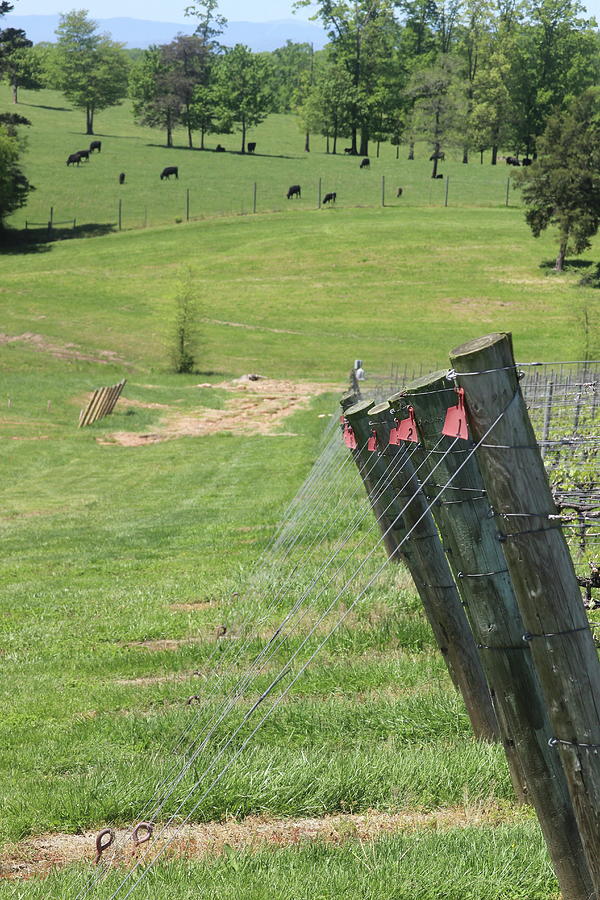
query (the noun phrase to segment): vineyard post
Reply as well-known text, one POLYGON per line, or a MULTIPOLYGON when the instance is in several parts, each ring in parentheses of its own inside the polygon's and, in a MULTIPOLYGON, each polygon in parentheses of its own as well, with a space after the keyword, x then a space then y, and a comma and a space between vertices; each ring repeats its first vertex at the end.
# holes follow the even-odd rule
MULTIPOLYGON (((524 779, 528 797, 535 807, 564 897, 588 899, 592 892, 591 878, 579 836, 565 776, 556 751, 547 744, 553 734, 529 646, 522 638, 525 630, 507 569, 507 563, 475 456, 465 462, 465 451, 472 447, 472 442, 445 437, 439 445, 448 409, 457 408, 457 395, 442 372, 416 380, 401 393, 405 401, 413 406, 424 452, 435 448, 448 452, 439 465, 436 478, 443 483, 452 478, 451 487, 432 509, 447 552, 478 647, 497 711, 509 764, 515 756, 524 779)), ((425 492, 430 500, 435 491, 426 487, 425 492)))
POLYGON ((561 757, 597 897, 600 893, 600 664, 566 540, 555 519, 556 509, 537 442, 521 392, 510 334, 496 333, 468 342, 452 351, 451 358, 459 384, 465 391, 468 418, 473 439, 478 442, 478 461, 503 545, 507 563, 526 630, 524 641, 529 644, 543 691, 553 731, 551 747, 561 757))
POLYGON ((397 547, 396 556, 401 555, 412 574, 437 643, 456 687, 463 697, 475 735, 481 740, 498 741, 498 726, 489 691, 471 632, 434 523, 410 460, 401 461, 401 455, 406 453, 406 448, 389 446, 389 428, 394 423, 386 403, 374 407, 373 402, 363 402, 346 410, 345 414, 354 432, 358 448, 353 453, 364 480, 367 492, 375 509, 390 507, 379 522, 382 528, 390 527, 397 547), (367 445, 372 429, 371 421, 377 433, 379 450, 369 453, 367 445), (381 501, 373 496, 374 489, 381 494, 381 501), (410 530, 410 535, 403 545, 399 545, 410 530), (400 512, 401 518, 393 522, 400 512))

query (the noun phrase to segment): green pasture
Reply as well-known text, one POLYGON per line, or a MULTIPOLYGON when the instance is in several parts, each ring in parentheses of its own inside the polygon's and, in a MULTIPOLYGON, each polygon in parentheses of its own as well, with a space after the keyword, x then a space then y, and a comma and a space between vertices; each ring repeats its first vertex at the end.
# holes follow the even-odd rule
MULTIPOLYGON (((340 192, 339 208, 318 211, 308 196, 286 215, 228 216, 83 239, 25 245, 8 241, 0 251, 0 449, 2 561, 0 565, 0 839, 2 845, 48 831, 72 832, 134 822, 158 783, 182 758, 171 750, 194 716, 216 710, 220 694, 210 695, 216 658, 233 651, 239 618, 273 598, 281 578, 291 581, 289 593, 269 607, 259 633, 226 670, 220 690, 230 689, 330 552, 353 510, 366 508, 362 489, 351 469, 341 515, 317 549, 311 543, 328 519, 330 506, 316 508, 283 573, 272 572, 267 560, 252 574, 284 511, 318 456, 324 428, 353 359, 361 356, 369 373, 445 365, 450 347, 489 330, 512 330, 519 360, 574 359, 599 354, 597 292, 576 285, 594 250, 559 278, 543 265, 555 254, 551 235, 533 241, 517 208, 435 208, 428 200, 383 208, 351 208, 340 192), (327 392, 279 423, 273 435, 219 433, 130 447, 111 442, 112 432, 153 433, 167 415, 201 416, 204 410, 227 408, 231 395, 222 384, 252 370, 273 378, 321 383, 327 392), (195 374, 175 377, 167 367, 178 282, 188 276, 198 299, 201 353, 195 374), (128 378, 123 399, 112 418, 78 431, 77 415, 91 388, 128 378), (203 706, 186 700, 207 693, 203 706), (228 638, 215 636, 227 622, 228 638)), ((475 742, 409 583, 401 570, 384 572, 244 752, 232 766, 192 818, 205 822, 257 814, 286 818, 345 812, 496 806, 504 812, 498 825, 394 836, 363 846, 351 838, 339 848, 321 844, 261 853, 228 853, 213 862, 159 866, 140 889, 141 897, 309 897, 330 897, 555 900, 556 890, 534 819, 516 810, 501 748, 475 742)), ((84 171, 52 163, 80 145, 81 115, 22 104, 48 137, 43 156, 36 157, 33 133, 27 165, 44 203, 67 203, 115 205, 99 177, 114 164, 110 140, 84 171)), ((216 213, 219 196, 239 197, 239 169, 279 171, 285 189, 293 166, 331 165, 351 179, 366 176, 379 191, 381 167, 398 165, 389 146, 370 173, 358 173, 356 160, 301 154, 301 136, 282 120, 281 161, 275 154, 277 123, 271 118, 255 136, 276 158, 174 151, 211 173, 216 213)), ((374 545, 377 530, 368 514, 348 544, 349 558, 305 621, 246 690, 228 722, 235 724, 293 650, 298 650, 295 672, 316 648, 322 629, 302 644, 318 614, 350 575, 352 555, 374 545)), ((153 170, 171 162, 150 131, 134 128, 125 108, 100 116, 97 129, 115 135, 130 157, 133 187, 154 154, 153 170)), ((0 881, 1 898, 74 897, 91 870, 83 865, 53 875, 46 883, 0 881)), ((155 183, 135 196, 181 197, 186 185, 178 184, 155 183)), ((476 178, 505 176, 505 171, 448 161, 476 178)), ((362 575, 366 579, 383 561, 378 550, 362 575)), ((211 753, 227 733, 223 725, 206 749, 211 753)), ((361 585, 356 581, 340 601, 349 604, 361 585)), ((173 221, 176 210, 163 205, 164 222, 173 221)), ((40 95, 23 94, 25 102, 40 103, 40 95)))
MULTIPOLYGON (((27 131, 29 147, 25 160, 26 173, 36 188, 26 207, 10 219, 16 228, 28 222, 47 224, 52 206, 54 220, 68 227, 74 218, 79 226, 118 224, 119 200, 123 229, 187 220, 188 209, 191 218, 252 213, 255 182, 257 212, 316 208, 320 178, 323 194, 335 190, 339 208, 378 207, 382 202, 382 178, 385 177, 385 203, 391 207, 444 206, 447 187, 449 206, 502 207, 519 203, 518 194, 506 183, 513 170, 503 164, 482 166, 476 153, 469 165, 462 165, 462 151, 449 149, 439 171, 450 178, 432 181, 428 146, 418 145, 416 161, 407 161, 407 147, 402 147, 397 161, 396 148, 384 142, 378 159, 372 144, 370 169, 359 170, 359 159, 343 155, 346 139, 340 139, 338 155, 326 155, 324 138, 313 136, 310 154, 304 151, 304 137, 295 116, 272 115, 248 137, 258 143, 255 156, 240 155, 240 135, 209 135, 204 152, 187 147, 187 132, 176 131, 173 148, 167 149, 162 131, 134 125, 130 102, 97 115, 95 138, 102 141, 102 151, 80 166, 65 166, 68 155, 89 146, 91 138, 84 134, 84 114, 72 108, 62 95, 53 91, 21 92, 17 110, 33 122, 27 131), (167 164, 179 166, 179 180, 160 181, 160 173, 167 164), (301 184, 303 198, 287 201, 286 195, 290 184, 301 184), (119 172, 126 172, 126 184, 118 185, 119 172), (226 153, 213 152, 219 142, 228 149, 226 153), (396 196, 399 186, 404 190, 399 201, 396 196)), ((0 108, 13 109, 8 89, 0 84, 0 108)))

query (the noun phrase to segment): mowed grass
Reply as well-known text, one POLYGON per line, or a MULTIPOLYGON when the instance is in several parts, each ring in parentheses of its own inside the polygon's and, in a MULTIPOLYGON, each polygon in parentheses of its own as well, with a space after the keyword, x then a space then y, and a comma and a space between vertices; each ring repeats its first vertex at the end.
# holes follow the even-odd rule
MULTIPOLYGON (((130 102, 97 114, 95 138, 102 141, 102 153, 94 153, 89 163, 66 167, 68 155, 89 145, 91 138, 84 134, 84 114, 72 108, 62 95, 54 91, 21 92, 17 110, 31 120, 25 169, 36 190, 25 209, 15 214, 10 222, 21 228, 26 221, 47 224, 52 206, 54 221, 117 226, 119 202, 123 229, 185 220, 188 214, 187 194, 189 190, 189 216, 195 218, 218 215, 247 214, 254 209, 254 186, 256 182, 258 212, 317 207, 319 180, 323 194, 335 190, 339 207, 379 207, 382 202, 382 178, 385 178, 385 203, 399 207, 456 205, 501 207, 520 203, 518 195, 507 182, 512 170, 505 165, 480 165, 478 154, 467 167, 461 163, 458 151, 447 150, 447 161, 439 168, 451 181, 431 179, 430 149, 424 144, 417 147, 417 160, 407 161, 408 149, 403 147, 397 160, 395 147, 382 143, 379 159, 372 144, 370 169, 359 170, 359 159, 343 155, 346 139, 339 140, 337 155, 325 153, 325 139, 313 135, 311 153, 304 152, 304 136, 295 116, 271 115, 248 136, 258 144, 255 156, 240 155, 240 135, 208 135, 205 152, 187 148, 187 134, 182 130, 175 131, 174 148, 166 148, 164 132, 135 125, 130 102), (179 180, 160 181, 160 173, 167 164, 179 166, 179 180), (301 184, 303 198, 289 201, 285 197, 291 184, 301 184), (213 152, 219 142, 229 151, 221 154, 213 152), (118 185, 119 173, 126 172, 126 184, 118 185), (399 185, 404 189, 400 201, 396 197, 399 185)), ((0 84, 0 108, 12 109, 8 88, 0 84)))
MULTIPOLYGON (((2 843, 53 830, 70 832, 136 821, 159 784, 184 757, 171 751, 183 729, 216 710, 221 693, 210 697, 215 659, 237 643, 215 637, 224 621, 234 633, 241 613, 232 597, 253 584, 250 573, 319 452, 323 422, 338 400, 331 391, 280 423, 275 436, 217 433, 131 448, 105 442, 113 431, 152 432, 166 413, 197 415, 229 403, 220 382, 253 370, 274 378, 342 383, 355 356, 371 371, 443 365, 451 346, 489 330, 512 330, 519 360, 580 358, 586 350, 585 312, 593 339, 599 333, 595 291, 576 287, 577 271, 555 278, 539 265, 554 254, 551 236, 534 243, 517 209, 344 208, 224 218, 44 245, 0 255, 0 437, 3 492, 0 630, 0 778, 2 843), (175 377, 167 368, 177 282, 188 270, 200 307, 201 355, 195 375, 175 377), (90 389, 126 376, 129 405, 89 430, 77 431, 77 413, 90 389)), ((192 816, 201 822, 257 814, 273 817, 496 804, 511 813, 512 791, 501 749, 473 741, 463 706, 452 689, 405 572, 386 570, 239 758, 225 750, 230 769, 192 816)), ((316 897, 389 897, 389 883, 398 879, 397 897, 554 899, 556 891, 536 825, 531 822, 385 839, 365 848, 352 839, 340 850, 322 845, 257 855, 232 853, 212 864, 168 865, 150 877, 139 896, 290 897, 316 897)), ((256 636, 226 671, 220 690, 230 691, 340 536, 345 521, 366 501, 350 467, 345 512, 317 550, 312 547, 333 500, 325 491, 286 568, 250 594, 250 607, 271 601, 282 578, 291 590, 270 608, 256 636)), ((318 645, 323 628, 302 645, 318 613, 343 584, 342 574, 324 590, 316 608, 241 696, 227 723, 233 728, 294 650, 296 671, 318 645)), ((90 868, 59 873, 43 884, 0 885, 1 897, 75 896, 90 868)), ((348 546, 373 547, 377 530, 368 514, 348 546)), ((190 771, 163 813, 172 813, 198 773, 190 771)), ((224 723, 207 744, 207 760, 228 735, 224 723)), ((197 154, 225 166, 249 162, 224 155, 197 154)), ((357 579, 341 598, 340 611, 361 588, 357 579)), ((384 560, 379 550, 363 575, 367 578, 384 560)))

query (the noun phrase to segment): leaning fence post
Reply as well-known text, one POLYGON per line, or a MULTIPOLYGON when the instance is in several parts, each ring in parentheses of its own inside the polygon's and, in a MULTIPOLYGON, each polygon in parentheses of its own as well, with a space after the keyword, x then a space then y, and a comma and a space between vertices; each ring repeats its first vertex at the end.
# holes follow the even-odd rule
MULTIPOLYGON (((433 514, 440 530, 481 655, 483 665, 494 700, 510 766, 516 761, 531 801, 536 809, 564 898, 589 898, 592 892, 591 878, 580 839, 564 771, 555 751, 548 744, 552 731, 539 681, 533 664, 529 645, 522 640, 525 629, 507 569, 507 563, 476 458, 464 459, 473 443, 465 438, 456 442, 451 436, 441 437, 449 408, 458 410, 457 395, 442 371, 416 380, 398 395, 413 407, 423 451, 439 450, 446 455, 432 459, 432 465, 437 463, 436 480, 443 484, 452 479, 448 490, 433 507, 433 514)), ((424 490, 429 499, 434 499, 437 492, 426 484, 424 490)))
POLYGON ((600 897, 600 690, 600 664, 566 541, 556 519, 556 509, 538 445, 521 394, 510 334, 491 334, 456 348, 451 355, 459 384, 465 391, 468 418, 473 438, 478 444, 477 456, 497 525, 526 631, 523 639, 528 643, 541 683, 553 731, 551 745, 562 761, 596 893, 600 897))
POLYGON ((446 176, 445 193, 445 199, 444 206, 447 207, 448 205, 449 183, 450 179, 448 175, 446 176))
POLYGON ((389 528, 394 538, 394 555, 401 554, 413 576, 436 640, 457 690, 462 694, 475 735, 482 740, 493 741, 498 740, 498 727, 489 692, 475 645, 436 529, 410 460, 401 461, 402 448, 389 446, 389 429, 393 421, 386 403, 374 407, 372 402, 363 402, 345 410, 345 416, 353 429, 358 449, 353 452, 373 506, 383 528, 389 528), (368 441, 371 434, 370 420, 376 423, 379 450, 368 452, 368 441), (410 537, 400 546, 405 536, 412 529, 410 537), (381 513, 391 503, 390 510, 381 513), (373 493, 381 493, 381 499, 373 493))

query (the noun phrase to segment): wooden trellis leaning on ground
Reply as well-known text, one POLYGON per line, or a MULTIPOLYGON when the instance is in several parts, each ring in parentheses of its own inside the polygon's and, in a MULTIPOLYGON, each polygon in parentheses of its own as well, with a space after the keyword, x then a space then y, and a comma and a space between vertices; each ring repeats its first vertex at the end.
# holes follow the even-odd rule
POLYGON ((115 385, 99 388, 94 391, 86 408, 80 411, 79 424, 80 428, 91 424, 112 413, 126 383, 126 378, 115 385))

